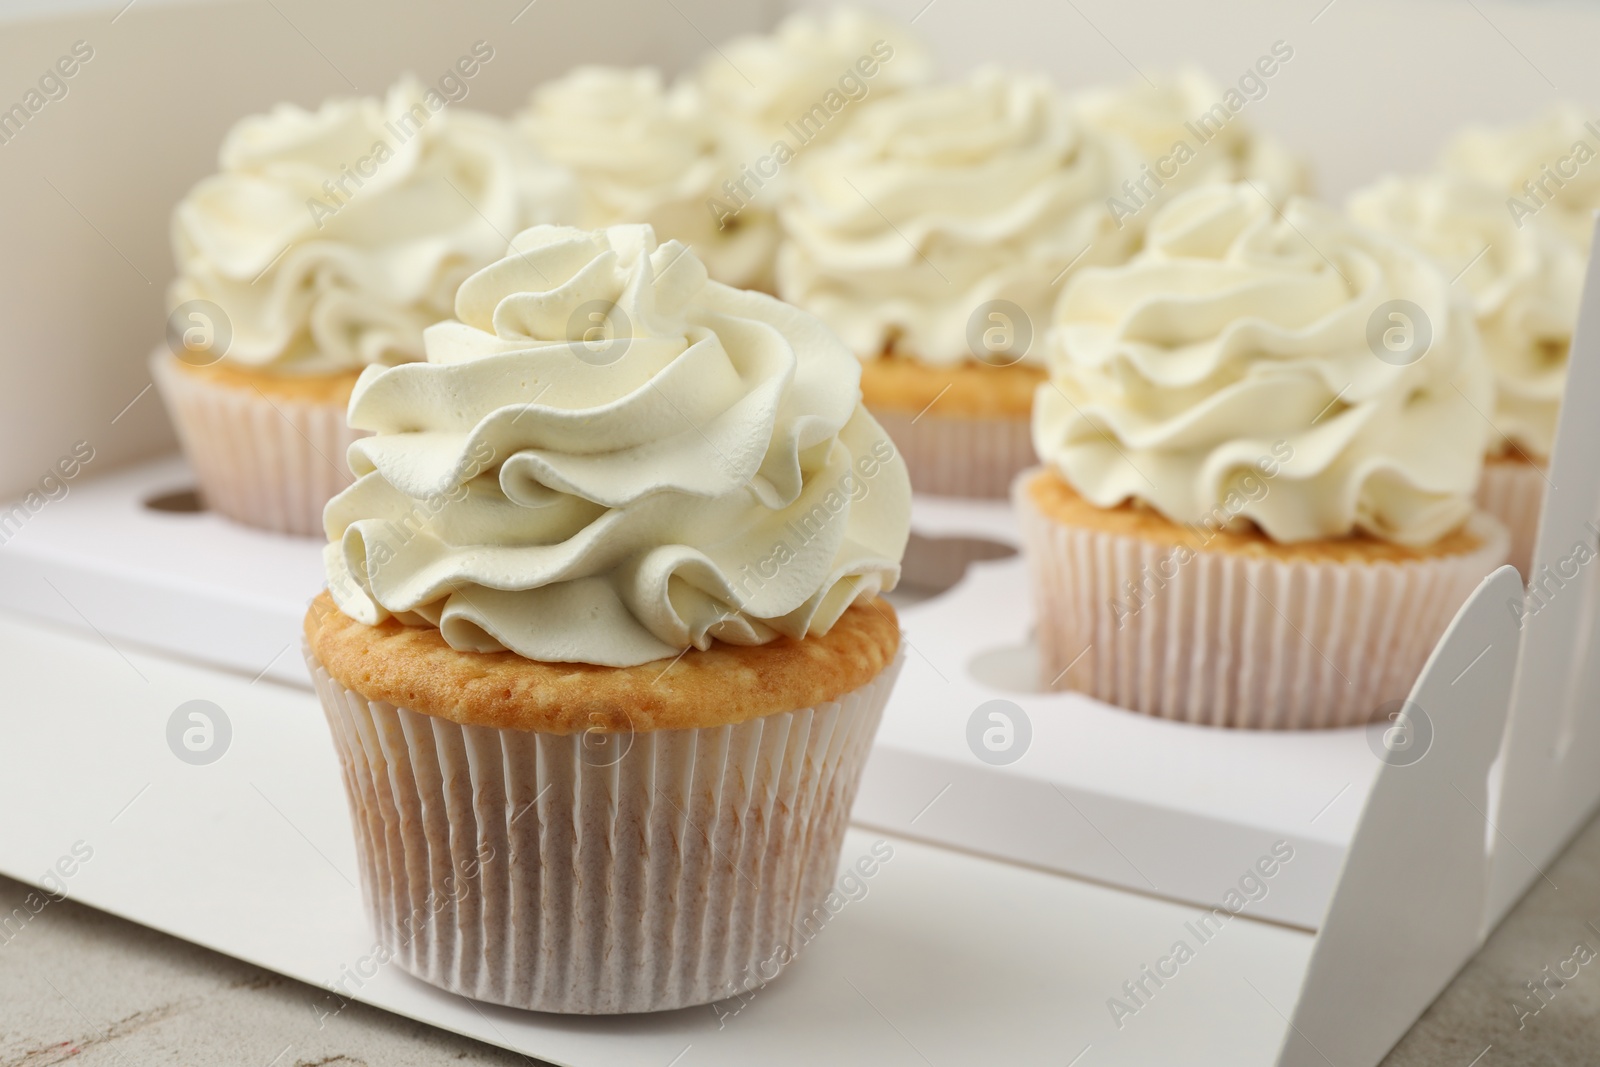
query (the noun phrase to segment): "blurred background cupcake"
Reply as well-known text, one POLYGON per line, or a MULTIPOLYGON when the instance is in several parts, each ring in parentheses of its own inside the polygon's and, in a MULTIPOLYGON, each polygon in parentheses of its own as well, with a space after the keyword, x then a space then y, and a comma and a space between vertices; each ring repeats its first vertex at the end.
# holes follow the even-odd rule
POLYGON ((1593 164, 1600 152, 1600 128, 1577 103, 1561 101, 1527 122, 1501 126, 1471 125, 1448 140, 1437 168, 1457 181, 1481 185, 1493 191, 1510 229, 1496 222, 1489 232, 1500 235, 1499 246, 1470 252, 1483 258, 1468 270, 1464 260, 1460 282, 1479 296, 1480 317, 1490 313, 1499 321, 1500 341, 1489 328, 1486 336, 1500 387, 1494 416, 1501 435, 1493 441, 1480 492, 1481 504, 1502 518, 1513 531, 1513 559, 1528 578, 1566 372, 1568 348, 1576 326, 1578 295, 1593 239, 1595 210, 1600 210, 1600 175, 1593 164), (1494 309, 1496 299, 1504 300, 1503 311, 1494 309))
POLYGON ((1389 176, 1352 195, 1348 211, 1357 222, 1410 242, 1433 257, 1459 288, 1471 294, 1483 346, 1496 380, 1493 406, 1484 410, 1494 426, 1478 496, 1479 505, 1504 522, 1512 534, 1510 560, 1527 578, 1536 539, 1566 373, 1568 353, 1576 324, 1586 261, 1586 247, 1563 225, 1553 223, 1554 211, 1519 220, 1508 211, 1506 192, 1466 173, 1438 171, 1413 177, 1389 176))
POLYGON ((581 192, 580 225, 594 228, 626 223, 650 224, 662 240, 673 239, 692 249, 714 279, 738 287, 771 291, 778 235, 775 213, 762 202, 737 205, 724 185, 743 180, 740 158, 722 138, 693 83, 679 83, 668 88, 655 68, 582 67, 537 89, 516 123, 548 158, 572 170, 581 192))
POLYGON ((423 328, 450 314, 456 288, 465 277, 501 255, 510 236, 531 223, 571 218, 575 202, 570 177, 541 161, 531 144, 498 119, 452 106, 437 90, 407 77, 383 98, 334 98, 312 113, 288 104, 238 122, 222 143, 218 173, 199 182, 174 211, 171 237, 179 275, 170 287, 168 348, 152 356, 152 369, 208 506, 239 522, 287 533, 315 535, 327 500, 351 481, 344 452, 356 433, 345 425, 345 406, 361 368, 421 359, 423 328))
POLYGON ((1426 256, 1399 242, 1355 228, 1323 204, 1292 198, 1281 214, 1249 184, 1205 186, 1176 196, 1151 222, 1146 250, 1123 267, 1081 271, 1062 294, 1049 347, 1050 380, 1038 390, 1034 440, 1048 467, 1018 479, 1014 494, 1038 591, 1038 637, 1044 681, 1152 715, 1211 725, 1292 728, 1352 725, 1380 716, 1385 702, 1402 699, 1462 601, 1507 554, 1507 531, 1472 504, 1490 428, 1493 381, 1479 343, 1470 303, 1426 256))
POLYGON ((1183 190, 1214 182, 1247 181, 1277 205, 1290 195, 1311 193, 1310 165, 1274 138, 1260 132, 1238 114, 1251 100, 1264 96, 1277 65, 1293 55, 1292 47, 1281 41, 1241 81, 1242 87, 1223 88, 1199 68, 1188 67, 1119 85, 1092 88, 1072 96, 1073 109, 1087 127, 1101 134, 1129 139, 1143 160, 1138 172, 1126 176, 1108 193, 1121 220, 1141 233, 1159 207, 1183 190))
POLYGON ((1105 204, 1107 191, 1139 165, 1130 145, 1087 131, 1049 81, 984 69, 957 83, 913 88, 865 103, 837 137, 799 157, 781 215, 786 233, 777 268, 780 295, 824 319, 863 361, 863 398, 905 454, 918 491, 965 496, 1003 496, 1013 474, 1033 461, 1026 423, 1033 389, 1043 376, 1035 331, 1042 332, 1059 283, 1071 270, 1126 258, 1134 233, 1115 226, 1105 204))
MULTIPOLYGON (((752 168, 781 142, 792 154, 835 137, 846 127, 862 100, 883 97, 930 81, 933 61, 911 25, 853 8, 825 10, 801 10, 789 16, 770 33, 744 35, 725 42, 707 54, 690 75, 731 153, 752 168)), ((742 190, 765 200, 789 180, 788 160, 775 167, 763 167, 751 182, 741 182, 742 190)))
POLYGON ((895 586, 909 530, 910 488, 903 463, 860 402, 858 361, 815 319, 768 296, 711 283, 695 254, 636 225, 600 232, 541 226, 517 236, 508 255, 461 286, 454 320, 428 329, 425 362, 364 371, 350 404, 350 424, 369 433, 350 449, 358 480, 326 508, 328 590, 306 616, 309 663, 339 751, 361 858, 364 896, 381 944, 412 974, 464 996, 548 1012, 646 1012, 714 1001, 771 979, 798 952, 798 926, 829 894, 861 769, 899 663, 896 616, 876 595, 895 586), (605 336, 573 336, 595 306, 607 307, 605 336))
POLYGON ((1594 232, 1594 212, 1600 209, 1600 172, 1590 165, 1600 153, 1600 126, 1576 102, 1557 103, 1529 122, 1504 126, 1470 125, 1448 141, 1439 159, 1442 169, 1475 179, 1496 189, 1504 199, 1503 209, 1519 223, 1537 218, 1562 232, 1587 252, 1594 232))

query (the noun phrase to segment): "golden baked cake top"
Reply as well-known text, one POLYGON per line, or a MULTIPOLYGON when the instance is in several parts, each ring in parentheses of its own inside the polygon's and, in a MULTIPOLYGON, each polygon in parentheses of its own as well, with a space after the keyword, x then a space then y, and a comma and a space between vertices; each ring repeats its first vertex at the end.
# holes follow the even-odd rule
POLYGON ((171 361, 183 373, 221 387, 246 392, 258 392, 269 398, 293 402, 342 405, 347 403, 360 373, 359 369, 322 374, 287 374, 220 361, 202 365, 175 358, 171 361))
MULTIPOLYGON (((1130 501, 1111 508, 1100 508, 1083 499, 1059 474, 1047 469, 1030 476, 1022 487, 1040 513, 1076 527, 1094 529, 1162 544, 1239 555, 1269 558, 1279 561, 1393 563, 1470 554, 1483 546, 1483 540, 1466 525, 1425 546, 1410 546, 1359 533, 1345 537, 1284 543, 1273 540, 1248 521, 1238 520, 1220 530, 1215 523, 1178 524, 1149 507, 1130 501)), ((1219 508, 1218 515, 1231 518, 1226 510, 1219 508)))
POLYGON ((1026 364, 994 365, 974 360, 947 366, 934 366, 909 357, 888 356, 863 362, 861 384, 864 401, 869 408, 915 414, 924 412, 937 417, 1010 417, 1028 419, 1035 389, 1046 379, 1043 369, 1026 364))
POLYGON ((798 639, 783 637, 762 645, 738 646, 717 642, 706 650, 690 649, 679 657, 625 667, 531 661, 511 652, 462 653, 449 647, 434 626, 406 626, 392 618, 371 627, 341 614, 326 590, 314 599, 304 619, 304 637, 334 680, 365 697, 463 724, 558 733, 649 731, 727 725, 831 702, 867 684, 892 662, 899 646, 899 626, 893 607, 879 599, 857 600, 825 634, 798 639))

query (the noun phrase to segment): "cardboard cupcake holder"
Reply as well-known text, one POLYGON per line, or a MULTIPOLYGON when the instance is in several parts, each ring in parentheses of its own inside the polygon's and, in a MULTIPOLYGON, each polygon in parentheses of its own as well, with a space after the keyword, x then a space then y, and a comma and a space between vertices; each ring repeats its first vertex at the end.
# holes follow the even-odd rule
MULTIPOLYGON (((1510 567, 1489 576, 1461 610, 1395 718, 1364 729, 1285 731, 1222 730, 1143 717, 1076 693, 1039 692, 1029 642, 1032 608, 1014 520, 1004 503, 917 498, 908 571, 924 584, 903 606, 904 664, 868 763, 833 893, 796 938, 798 960, 770 986, 757 970, 737 995, 708 1007, 612 1019, 523 1013, 476 1003, 405 976, 365 919, 334 748, 299 650, 299 617, 321 578, 319 543, 247 529, 192 507, 184 463, 171 458, 86 480, 30 518, 0 551, 0 660, 11 688, 0 755, 0 803, 21 814, 0 837, 0 872, 328 989, 325 1012, 352 998, 556 1062, 579 1065, 648 1062, 810 1062, 879 1047, 884 1063, 923 1047, 1032 1064, 1091 1048, 1096 1062, 1375 1064, 1477 947, 1600 801, 1600 589, 1595 519, 1600 509, 1600 424, 1562 419, 1529 597, 1510 567), (94 858, 67 862, 77 845, 94 858)), ((1566 411, 1600 404, 1600 274, 1591 274, 1572 360, 1566 411)))
MULTIPOLYGON (((446 948, 386 943, 369 924, 338 754, 300 651, 300 615, 322 580, 320 543, 242 527, 193 506, 193 475, 181 459, 88 467, 59 499, 25 502, 24 521, 0 528, 0 664, 8 697, 0 707, 0 872, 66 897, 307 982, 307 1036, 354 1000, 558 1064, 591 1067, 844 1063, 1374 1065, 1381 1059, 1596 809, 1600 779, 1600 424, 1585 415, 1600 404, 1600 276, 1590 273, 1535 553, 1531 594, 1508 567, 1487 578, 1461 610, 1395 715, 1371 728, 1289 732, 1216 729, 1144 717, 1075 693, 1041 692, 1032 645, 1032 596, 1009 503, 917 497, 903 606, 904 662, 870 754, 832 890, 791 938, 796 960, 774 981, 754 959, 732 995, 711 1005, 628 1017, 577 1017, 503 1009, 417 981, 396 964, 398 953, 446 948)), ((190 33, 254 34, 247 5, 198 5, 178 32, 157 12, 123 18, 95 62, 106 67, 185 46, 190 33)), ((676 64, 703 45, 668 7, 632 32, 684 39, 676 64)), ((43 408, 32 431, 72 440, 75 422, 43 408)), ((42 49, 80 32, 62 20, 39 22, 42 49)), ((112 113, 85 92, 69 106, 95 121, 112 113)), ((219 121, 261 102, 216 98, 219 121)), ((949 46, 966 47, 963 13, 953 10, 949 46)), ((0 942, 28 934, 0 914, 0 942)), ((452 855, 463 871, 489 858, 452 855)), ((973 33, 979 49, 1002 28, 973 33)), ((1411 22, 1450 17, 1432 7, 1411 22)))

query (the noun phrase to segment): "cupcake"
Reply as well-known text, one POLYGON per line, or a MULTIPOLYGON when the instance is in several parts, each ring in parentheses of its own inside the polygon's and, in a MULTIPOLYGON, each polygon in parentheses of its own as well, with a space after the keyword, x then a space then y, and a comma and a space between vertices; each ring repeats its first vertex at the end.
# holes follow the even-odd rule
POLYGON ((582 67, 538 89, 516 123, 548 158, 572 170, 582 190, 579 224, 590 229, 631 222, 651 225, 662 240, 675 239, 692 249, 713 279, 737 287, 770 290, 778 236, 775 212, 759 203, 735 208, 724 185, 739 180, 742 161, 722 142, 695 85, 685 82, 667 89, 656 69, 582 67))
POLYGON ((789 16, 771 33, 740 36, 715 48, 690 75, 724 141, 753 176, 748 181, 737 177, 732 197, 767 196, 787 180, 790 159, 815 145, 829 141, 850 123, 862 103, 928 82, 932 73, 932 59, 911 26, 852 8, 803 10, 789 16), (757 167, 757 162, 783 144, 777 166, 757 167))
POLYGON ((535 222, 565 220, 572 212, 570 178, 541 161, 532 147, 498 119, 452 107, 437 91, 405 78, 385 98, 333 99, 313 113, 287 104, 240 122, 226 136, 220 152, 220 172, 198 183, 173 212, 172 239, 178 274, 169 291, 168 348, 152 356, 152 370, 209 507, 239 522, 286 533, 316 535, 326 501, 351 481, 343 456, 354 435, 344 420, 345 405, 362 368, 422 359, 422 330, 450 314, 454 292, 465 277, 501 256, 510 235, 535 222))
POLYGON ((817 320, 766 295, 724 287, 678 242, 658 243, 647 225, 596 232, 541 226, 516 236, 507 257, 467 279, 456 297, 457 318, 426 331, 425 361, 364 371, 350 401, 355 482, 326 508, 328 589, 306 615, 307 657, 344 769, 370 919, 388 955, 417 977, 464 996, 534 1010, 576 1013, 643 1012, 711 1002, 767 982, 798 952, 794 931, 830 893, 848 812, 900 655, 895 613, 876 595, 894 586, 908 533, 910 490, 903 463, 859 401, 857 361, 817 320), (592 307, 605 307, 603 335, 588 333, 592 307))
POLYGON ((1473 178, 1496 189, 1505 199, 1502 209, 1519 225, 1536 218, 1566 234, 1587 252, 1594 231, 1594 212, 1600 209, 1600 176, 1590 164, 1600 152, 1600 127, 1576 102, 1558 102, 1531 122, 1503 127, 1471 126, 1449 140, 1440 158, 1441 169, 1473 178))
POLYGON ((1049 344, 1050 380, 1037 392, 1034 439, 1046 468, 1020 476, 1013 491, 1038 596, 1038 639, 1044 681, 1154 716, 1220 726, 1304 728, 1363 724, 1406 693, 1462 602, 1507 553, 1508 534, 1472 502, 1490 429, 1484 417, 1494 390, 1467 302, 1428 258, 1402 243, 1357 228, 1323 205, 1296 198, 1280 213, 1250 186, 1226 183, 1181 193, 1151 221, 1147 249, 1122 267, 1082 271, 1061 295, 1049 344), (1397 340, 1394 313, 1403 313, 1411 348, 1385 347, 1397 340))
MULTIPOLYGON (((1121 137, 1131 142, 1143 159, 1136 173, 1127 175, 1111 192, 1111 208, 1120 223, 1141 233, 1158 208, 1181 190, 1218 182, 1248 181, 1276 204, 1310 190, 1310 167, 1276 140, 1256 130, 1237 114, 1249 99, 1232 87, 1224 89, 1198 68, 1186 67, 1154 80, 1143 79, 1123 85, 1092 88, 1071 98, 1076 113, 1086 127, 1107 137, 1121 137)), ((1257 77, 1258 92, 1265 93, 1267 83, 1257 77)))
POLYGON ((1529 574, 1554 442, 1570 344, 1578 315, 1585 265, 1584 249, 1548 216, 1515 221, 1507 210, 1504 191, 1464 174, 1442 171, 1414 177, 1388 177, 1352 195, 1348 211, 1358 223, 1410 242, 1429 254, 1471 295, 1486 357, 1494 372, 1495 396, 1492 408, 1484 409, 1494 428, 1477 497, 1479 506, 1498 517, 1511 531, 1510 560, 1525 576, 1529 574))
POLYGON ((1493 444, 1480 491, 1481 504, 1504 518, 1514 533, 1514 562, 1528 576, 1553 443, 1560 398, 1565 379, 1567 346, 1576 323, 1576 300, 1568 291, 1578 285, 1591 250, 1595 211, 1600 209, 1600 179, 1590 164, 1600 152, 1600 129, 1575 102, 1560 102, 1529 122, 1502 127, 1472 126, 1449 140, 1438 162, 1443 172, 1486 186, 1498 194, 1501 210, 1516 232, 1505 249, 1491 249, 1483 259, 1514 264, 1505 278, 1485 277, 1481 261, 1461 279, 1474 288, 1522 290, 1508 301, 1511 314, 1528 316, 1522 323, 1508 324, 1512 345, 1496 366, 1501 392, 1494 417, 1503 437, 1493 444), (1525 287, 1530 256, 1545 264, 1530 283, 1541 295, 1536 296, 1525 287), (1537 347, 1517 350, 1517 330, 1538 333, 1537 347), (1556 248, 1546 235, 1565 241, 1566 248, 1556 248), (1569 314, 1564 325, 1554 319, 1569 314))
POLYGON ((1074 118, 1064 98, 1046 80, 983 69, 960 83, 911 89, 866 104, 837 138, 796 160, 795 183, 780 213, 786 231, 778 266, 781 296, 827 321, 861 359, 864 400, 906 455, 914 487, 924 492, 977 497, 1003 496, 1013 475, 1034 461, 1027 430, 1031 396, 1044 373, 1034 332, 1043 333, 1059 282, 1075 268, 1125 259, 1133 234, 1117 228, 1104 204, 1109 189, 1138 166, 1125 143, 1091 134, 1074 118))

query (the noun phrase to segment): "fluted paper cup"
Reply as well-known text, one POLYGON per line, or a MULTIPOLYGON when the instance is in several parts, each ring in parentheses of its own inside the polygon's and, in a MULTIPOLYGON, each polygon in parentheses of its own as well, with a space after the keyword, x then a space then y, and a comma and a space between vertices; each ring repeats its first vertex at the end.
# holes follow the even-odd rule
POLYGON ((365 433, 348 428, 345 404, 269 397, 257 391, 224 386, 181 370, 170 354, 161 349, 151 357, 151 370, 208 507, 239 523, 283 533, 319 537, 323 534, 322 513, 327 501, 353 481, 345 459, 349 444, 365 433))
POLYGON ((307 648, 306 655, 341 762, 360 860, 362 888, 369 918, 388 957, 419 979, 473 999, 538 1011, 589 1014, 646 1012, 709 1003, 764 985, 798 950, 804 927, 831 889, 862 767, 901 661, 900 655, 870 683, 835 702, 726 726, 619 734, 557 734, 463 725, 365 698, 338 683, 307 648))
POLYGON ((1516 460, 1490 459, 1485 463, 1476 498, 1477 505, 1492 515, 1507 527, 1510 533, 1510 553, 1507 561, 1518 569, 1525 581, 1529 578, 1546 488, 1546 469, 1543 465, 1516 460))
POLYGON ((1494 517, 1476 511, 1466 528, 1480 543, 1470 552, 1397 562, 1288 559, 1200 550, 1180 564, 1172 545, 1100 529, 1067 525, 1040 513, 1027 490, 1027 475, 1018 479, 1014 496, 1036 592, 1037 634, 1042 681, 1053 688, 1078 690, 1106 702, 1157 717, 1213 726, 1288 729, 1330 728, 1363 724, 1381 716, 1387 703, 1404 698, 1460 606, 1484 577, 1505 560, 1510 536, 1494 517))
POLYGON ((896 410, 868 407, 907 462, 914 492, 973 498, 1004 499, 1016 474, 1038 463, 1032 443, 1030 421, 1027 417, 978 417, 937 415, 931 412, 917 416, 896 410))

